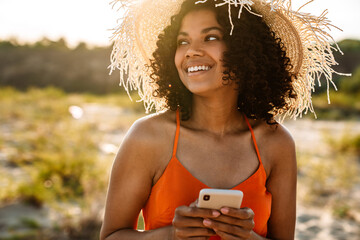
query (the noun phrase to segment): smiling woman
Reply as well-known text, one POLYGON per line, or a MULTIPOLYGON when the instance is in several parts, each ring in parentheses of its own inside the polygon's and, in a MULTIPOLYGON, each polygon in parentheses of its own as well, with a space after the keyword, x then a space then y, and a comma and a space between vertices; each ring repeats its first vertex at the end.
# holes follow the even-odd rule
POLYGON ((181 81, 190 92, 201 95, 206 94, 213 95, 212 91, 219 89, 230 89, 234 96, 236 95, 236 91, 222 84, 222 77, 225 70, 222 62, 223 54, 226 49, 225 41, 222 41, 223 36, 222 29, 216 19, 215 13, 211 11, 202 10, 204 11, 195 11, 190 13, 184 17, 178 36, 178 45, 175 56, 175 64, 181 81), (192 24, 196 21, 196 25, 192 24))
MULTIPOLYGON (((217 89, 222 95, 221 99, 232 98, 237 105, 232 107, 241 107, 242 111, 253 118, 262 118, 269 123, 274 115, 269 112, 278 113, 289 109, 289 104, 296 95, 291 85, 292 76, 287 70, 292 67, 280 40, 274 38, 268 27, 262 22, 260 18, 247 12, 243 12, 241 20, 233 19, 238 28, 230 37, 231 25, 228 18, 228 13, 210 4, 204 4, 194 6, 190 1, 189 5, 184 4, 182 10, 174 20, 172 25, 164 29, 164 35, 160 35, 157 43, 159 47, 153 55, 152 67, 154 71, 152 77, 159 87, 156 91, 158 97, 165 98, 170 109, 175 110, 179 107, 184 121, 190 115, 192 101, 196 101, 196 95, 205 96, 204 94, 213 95, 208 91, 217 89), (203 66, 209 69, 206 71, 194 71, 196 67, 203 66), (165 64, 174 58, 176 69, 171 65, 165 64), (170 46, 177 40, 177 48, 166 48, 170 46), (190 8, 192 12, 183 17, 190 8), (248 71, 248 69, 256 69, 256 71, 248 71), (198 7, 202 11, 195 11, 198 7), (197 93, 191 98, 192 93, 197 93), (244 93, 239 95, 238 91, 244 93)), ((238 14, 233 7, 233 15, 238 14)))
POLYGON ((275 118, 281 114, 294 117, 311 108, 311 88, 315 76, 330 69, 335 63, 329 58, 314 70, 311 63, 329 53, 332 57, 330 44, 325 40, 321 41, 324 27, 329 27, 327 19, 318 19, 310 15, 289 10, 290 2, 259 0, 250 1, 178 0, 146 0, 135 2, 123 0, 121 4, 128 9, 124 22, 115 33, 115 41, 112 57, 112 68, 119 68, 121 72, 121 82, 127 88, 136 87, 149 109, 154 105, 159 110, 166 110, 135 121, 122 143, 113 166, 107 197, 104 220, 101 232, 101 239, 250 239, 294 239, 296 209, 296 162, 294 142, 290 134, 275 118), (196 207, 197 198, 202 188, 214 188, 240 190, 244 193, 241 207, 233 208, 226 205, 216 210, 196 207), (144 215, 145 231, 136 231, 136 223, 141 210, 144 215), (308 26, 309 21, 319 27, 308 26), (308 39, 314 39, 309 45, 308 39))

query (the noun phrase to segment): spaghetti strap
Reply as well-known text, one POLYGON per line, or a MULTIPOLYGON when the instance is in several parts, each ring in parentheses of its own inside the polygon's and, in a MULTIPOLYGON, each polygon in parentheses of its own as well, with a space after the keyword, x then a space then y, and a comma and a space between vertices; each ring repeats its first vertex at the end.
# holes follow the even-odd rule
MULTIPOLYGON (((193 175, 179 160, 176 155, 178 141, 180 141, 180 131, 185 129, 180 129, 182 123, 179 109, 176 113, 176 133, 174 138, 173 155, 160 177, 152 188, 144 207, 142 208, 145 225, 145 230, 152 230, 171 225, 177 207, 185 205, 188 206, 198 198, 200 189, 211 188, 193 175)), ((264 167, 258 158, 258 168, 246 179, 232 188, 234 190, 241 190, 244 194, 242 206, 247 207, 253 210, 255 214, 254 220, 255 224, 253 231, 265 237, 267 233, 267 227, 271 212, 272 197, 271 193, 267 191, 266 184, 266 173, 264 167)), ((173 129, 175 121, 173 112, 171 118, 172 129, 173 129)), ((215 240, 221 238, 210 238, 215 240)), ((249 125, 249 130, 252 128, 249 125)), ((252 157, 256 160, 255 156, 252 157)), ((246 139, 251 141, 251 139, 246 139)))
POLYGON ((176 132, 174 141, 173 152, 172 156, 175 157, 176 155, 178 142, 180 129, 180 116, 179 109, 177 109, 176 112, 176 132))
POLYGON ((260 162, 261 165, 262 163, 262 162, 258 148, 258 146, 256 140, 255 135, 251 126, 249 122, 247 117, 244 115, 243 115, 246 122, 251 133, 252 138, 255 148, 258 158, 260 162))

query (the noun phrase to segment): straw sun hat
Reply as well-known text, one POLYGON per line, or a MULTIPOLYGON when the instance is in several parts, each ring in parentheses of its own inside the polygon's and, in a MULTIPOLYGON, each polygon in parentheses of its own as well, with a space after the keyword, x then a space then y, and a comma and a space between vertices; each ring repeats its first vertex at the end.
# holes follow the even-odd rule
MULTIPOLYGON (((308 111, 314 112, 311 100, 311 95, 317 82, 320 87, 320 77, 324 76, 329 92, 329 85, 336 87, 332 80, 332 74, 336 73, 331 67, 336 64, 332 51, 341 51, 331 36, 328 32, 333 28, 337 28, 327 19, 327 9, 319 17, 300 12, 301 8, 297 10, 292 10, 291 0, 206 0, 198 1, 194 0, 194 4, 201 4, 208 1, 214 1, 215 6, 228 5, 229 19, 234 18, 230 12, 231 7, 239 9, 238 16, 241 20, 241 12, 246 11, 263 18, 265 22, 276 35, 281 38, 287 50, 286 54, 294 68, 290 71, 297 76, 293 84, 294 89, 298 97, 290 102, 291 109, 283 113, 282 117, 288 116, 294 118, 300 116, 308 111), (335 47, 330 45, 335 43, 335 47)), ((158 111, 165 109, 165 100, 153 97, 153 92, 156 87, 151 81, 150 76, 151 71, 146 65, 150 64, 150 60, 156 48, 157 37, 170 23, 170 18, 179 12, 180 7, 184 0, 115 0, 111 3, 123 13, 119 26, 115 28, 113 38, 114 44, 111 56, 111 72, 116 69, 120 69, 120 83, 128 93, 133 90, 137 91, 147 111, 154 108, 158 111)), ((236 31, 236 27, 232 26, 232 31, 236 31)))

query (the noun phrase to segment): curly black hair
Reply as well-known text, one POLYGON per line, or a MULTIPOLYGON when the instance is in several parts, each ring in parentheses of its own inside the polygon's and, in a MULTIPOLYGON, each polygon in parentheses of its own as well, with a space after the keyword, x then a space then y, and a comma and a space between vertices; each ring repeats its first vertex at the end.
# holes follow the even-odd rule
POLYGON ((271 31, 261 18, 243 10, 240 20, 237 18, 238 9, 233 8, 231 13, 234 30, 230 36, 231 27, 227 6, 215 6, 214 0, 209 0, 205 3, 195 4, 195 0, 184 0, 179 13, 171 17, 171 24, 165 28, 163 33, 158 36, 157 47, 153 54, 150 66, 153 72, 151 77, 158 87, 154 92, 154 96, 164 98, 169 109, 174 111, 179 108, 182 114, 182 120, 188 120, 191 114, 192 100, 192 94, 183 84, 179 77, 174 61, 175 54, 177 47, 177 36, 180 29, 182 20, 188 12, 203 9, 207 9, 215 12, 218 23, 224 28, 224 41, 228 50, 224 52, 223 63, 225 69, 223 77, 223 85, 235 80, 238 87, 238 110, 243 113, 249 118, 263 120, 270 124, 275 123, 274 116, 290 108, 289 104, 291 100, 296 98, 296 94, 293 88, 292 83, 295 77, 290 71, 292 67, 290 60, 286 55, 286 50, 280 38, 276 38, 275 33, 271 31))

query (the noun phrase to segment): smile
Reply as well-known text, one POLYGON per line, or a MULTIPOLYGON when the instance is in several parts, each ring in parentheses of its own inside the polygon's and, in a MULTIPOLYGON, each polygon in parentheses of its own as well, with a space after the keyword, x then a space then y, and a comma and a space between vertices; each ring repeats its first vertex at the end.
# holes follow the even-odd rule
POLYGON ((212 68, 209 66, 202 65, 200 66, 193 66, 186 69, 186 70, 188 73, 192 73, 202 71, 206 71, 212 68))

